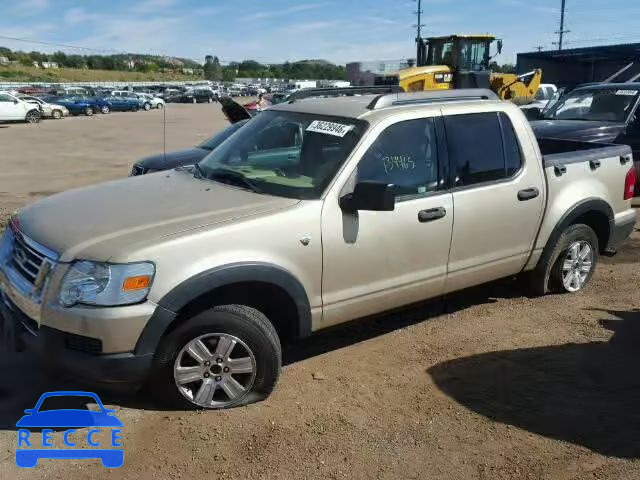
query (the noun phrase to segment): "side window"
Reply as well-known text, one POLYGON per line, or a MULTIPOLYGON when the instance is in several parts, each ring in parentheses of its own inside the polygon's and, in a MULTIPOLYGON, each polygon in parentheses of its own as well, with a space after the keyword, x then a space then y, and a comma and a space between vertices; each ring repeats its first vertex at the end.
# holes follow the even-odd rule
POLYGON ((424 80, 418 80, 420 81, 415 81, 409 84, 408 87, 408 91, 423 91, 424 89, 424 80))
POLYGON ((0 102, 13 102, 13 98, 8 95, 4 94, 0 94, 0 102))
POLYGON ((507 115, 500 111, 499 117, 503 138, 505 161, 505 176, 510 177, 520 170, 523 162, 521 149, 511 121, 507 115))
POLYGON ((508 178, 520 168, 521 160, 520 150, 511 123, 506 115, 493 112, 486 113, 446 116, 444 120, 446 129, 448 151, 454 172, 456 186, 465 186, 508 178), (500 120, 504 119, 504 138, 500 120))
POLYGON ((438 165, 435 126, 432 118, 400 122, 392 125, 382 132, 360 161, 357 171, 357 182, 366 181, 371 181, 389 184, 393 184, 396 197, 418 195, 437 190, 438 182, 438 165))

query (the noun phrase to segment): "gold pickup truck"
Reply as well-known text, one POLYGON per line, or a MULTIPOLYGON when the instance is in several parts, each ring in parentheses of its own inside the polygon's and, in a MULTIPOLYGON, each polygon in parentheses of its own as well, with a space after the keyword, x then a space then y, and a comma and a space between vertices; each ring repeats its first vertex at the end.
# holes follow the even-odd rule
POLYGON ((635 174, 628 146, 537 139, 519 108, 486 90, 454 90, 299 100, 276 105, 256 116, 195 166, 110 182, 57 194, 26 207, 11 219, 0 248, 0 309, 5 333, 53 368, 70 370, 98 381, 148 383, 162 392, 158 398, 172 399, 187 407, 223 408, 246 404, 266 397, 275 386, 281 369, 281 341, 307 336, 322 328, 508 276, 521 275, 535 294, 579 291, 587 286, 601 254, 614 252, 634 228, 635 214, 631 207, 635 174))

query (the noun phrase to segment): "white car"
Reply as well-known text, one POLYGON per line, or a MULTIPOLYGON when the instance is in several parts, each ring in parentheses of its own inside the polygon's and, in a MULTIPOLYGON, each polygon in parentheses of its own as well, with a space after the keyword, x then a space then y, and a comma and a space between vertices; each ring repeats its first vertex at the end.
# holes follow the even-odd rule
POLYGON ((145 93, 136 93, 136 94, 139 98, 143 98, 149 101, 152 108, 155 108, 160 110, 164 108, 165 106, 165 101, 161 98, 155 96, 151 94, 145 93))
POLYGON ((13 95, 4 92, 0 92, 0 121, 19 121, 29 123, 38 123, 42 117, 42 113, 39 106, 24 101, 13 95))
POLYGON ((60 119, 70 114, 69 110, 63 105, 50 104, 46 102, 42 99, 37 97, 26 95, 19 95, 18 98, 29 103, 40 106, 43 117, 46 118, 60 119))

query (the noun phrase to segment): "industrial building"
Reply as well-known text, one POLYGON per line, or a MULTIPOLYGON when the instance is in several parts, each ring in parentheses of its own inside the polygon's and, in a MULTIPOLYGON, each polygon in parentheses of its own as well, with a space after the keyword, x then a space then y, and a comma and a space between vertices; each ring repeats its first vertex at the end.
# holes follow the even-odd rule
POLYGON ((617 82, 624 82, 634 79, 640 80, 640 43, 633 43, 558 50, 540 51, 517 54, 517 73, 524 73, 541 67, 543 73, 543 82, 555 84, 559 86, 570 86, 582 83, 606 81, 619 71, 619 75, 613 79, 617 82))

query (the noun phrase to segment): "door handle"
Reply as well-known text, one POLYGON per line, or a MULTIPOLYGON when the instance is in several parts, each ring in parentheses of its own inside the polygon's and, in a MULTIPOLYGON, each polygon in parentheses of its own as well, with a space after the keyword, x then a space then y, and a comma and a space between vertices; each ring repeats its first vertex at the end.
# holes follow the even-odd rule
POLYGON ((430 209, 422 210, 418 213, 418 220, 420 223, 424 223, 432 221, 446 217, 446 209, 443 207, 439 207, 430 209))
POLYGON ((517 196, 519 201, 524 201, 528 200, 533 199, 539 196, 539 191, 536 187, 532 187, 532 188, 525 189, 518 192, 517 196))

